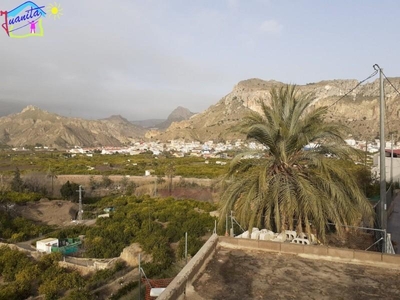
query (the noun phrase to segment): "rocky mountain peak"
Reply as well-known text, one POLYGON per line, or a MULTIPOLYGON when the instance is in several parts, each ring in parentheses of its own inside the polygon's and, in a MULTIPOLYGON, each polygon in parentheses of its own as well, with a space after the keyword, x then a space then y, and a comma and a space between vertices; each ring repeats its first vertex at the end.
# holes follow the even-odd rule
POLYGON ((31 111, 43 111, 37 107, 33 105, 29 105, 25 107, 21 112, 22 113, 28 112, 31 111))
POLYGON ((195 114, 186 108, 182 107, 183 106, 179 106, 171 112, 166 121, 163 122, 156 125, 156 127, 162 130, 168 128, 172 123, 187 120, 195 114))
POLYGON ((128 120, 120 115, 112 115, 108 118, 102 120, 107 120, 112 122, 127 123, 131 123, 128 120))
POLYGON ((174 109, 168 117, 167 119, 170 120, 176 121, 176 120, 180 121, 189 119, 195 113, 193 113, 188 109, 181 106, 179 106, 175 109, 174 109))

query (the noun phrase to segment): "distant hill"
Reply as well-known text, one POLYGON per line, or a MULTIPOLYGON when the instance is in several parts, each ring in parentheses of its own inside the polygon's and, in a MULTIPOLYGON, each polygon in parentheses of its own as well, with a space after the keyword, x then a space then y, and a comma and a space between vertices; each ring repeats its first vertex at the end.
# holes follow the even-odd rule
POLYGON ((51 147, 62 148, 72 146, 119 146, 130 142, 136 139, 140 139, 144 136, 145 130, 131 123, 120 116, 113 116, 107 119, 99 120, 88 120, 77 118, 70 118, 57 115, 40 109, 34 106, 28 106, 19 113, 6 116, 0 118, 0 143, 15 146, 34 145, 38 143, 51 147))
MULTIPOLYGON (((165 121, 150 123, 155 120, 137 121, 144 122, 149 126, 138 126, 118 115, 100 120, 88 120, 77 118, 67 118, 45 111, 33 106, 28 106, 19 113, 9 115, 0 118, 0 143, 15 146, 33 145, 39 143, 47 146, 61 148, 75 145, 96 147, 105 146, 117 146, 130 143, 139 139, 150 139, 154 141, 166 141, 174 139, 181 139, 203 141, 212 140, 221 142, 245 137, 233 130, 242 118, 252 111, 261 111, 261 102, 265 100, 268 105, 270 98, 270 92, 273 87, 279 87, 285 84, 275 81, 266 81, 259 79, 249 79, 240 82, 234 86, 233 90, 219 101, 201 113, 195 114, 182 107, 176 108, 165 121), (142 127, 149 127, 153 130, 146 129, 142 127)), ((379 80, 363 84, 342 99, 344 95, 358 84, 358 80, 327 80, 298 86, 299 92, 309 93, 315 98, 314 107, 326 106, 330 107, 326 116, 326 121, 340 122, 347 125, 351 130, 352 136, 357 139, 373 139, 377 136, 379 129, 379 80)), ((385 88, 386 98, 386 133, 400 133, 400 95, 388 84, 385 88)), ((389 78, 396 88, 400 91, 400 78, 389 78)))
MULTIPOLYGON (((174 139, 180 139, 204 141, 208 140, 221 141, 243 138, 238 132, 233 130, 240 120, 251 111, 261 111, 261 101, 270 102, 270 90, 274 87, 279 87, 285 84, 274 80, 266 81, 254 78, 242 81, 235 85, 232 91, 215 104, 211 106, 206 110, 193 116, 188 120, 172 123, 164 132, 152 132, 151 138, 164 141, 174 139)), ((347 96, 342 99, 340 98, 358 84, 358 80, 329 80, 305 85, 298 85, 299 92, 309 93, 315 97, 314 107, 331 106, 326 117, 326 121, 332 121, 344 123, 350 128, 353 137, 359 139, 372 139, 377 136, 379 129, 379 80, 361 85, 347 96)), ((388 86, 385 88, 386 98, 386 104, 387 132, 400 132, 400 125, 398 121, 400 117, 400 97, 392 87, 388 86)), ((396 88, 400 90, 400 78, 389 78, 396 88)))
POLYGON ((187 120, 192 116, 195 114, 191 112, 186 108, 179 106, 171 112, 167 119, 154 119, 135 121, 131 121, 133 124, 144 127, 144 128, 153 129, 165 130, 167 128, 174 122, 178 122, 183 120, 187 120))
POLYGON ((171 112, 171 113, 165 121, 158 124, 155 127, 161 130, 168 128, 173 122, 179 122, 185 120, 187 120, 195 114, 186 108, 180 106, 171 112))
POLYGON ((131 123, 144 128, 156 128, 157 124, 159 124, 167 120, 163 119, 147 119, 149 120, 145 120, 131 121, 131 123))

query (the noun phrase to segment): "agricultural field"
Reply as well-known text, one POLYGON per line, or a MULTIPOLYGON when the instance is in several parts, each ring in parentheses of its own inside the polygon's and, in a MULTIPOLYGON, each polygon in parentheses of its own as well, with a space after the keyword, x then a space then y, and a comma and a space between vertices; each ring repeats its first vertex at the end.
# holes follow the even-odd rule
POLYGON ((215 178, 223 174, 226 169, 226 159, 220 159, 212 158, 206 159, 199 157, 187 157, 179 158, 163 156, 154 156, 151 154, 146 154, 132 155, 124 154, 102 155, 95 152, 92 157, 85 154, 71 154, 64 152, 40 152, 28 151, 24 152, 4 151, 0 151, 0 173, 4 175, 10 175, 17 167, 24 174, 35 172, 42 173, 50 172, 56 174, 74 174, 97 175, 120 175, 143 176, 146 170, 150 170, 153 175, 160 176, 170 175, 195 178, 215 178))

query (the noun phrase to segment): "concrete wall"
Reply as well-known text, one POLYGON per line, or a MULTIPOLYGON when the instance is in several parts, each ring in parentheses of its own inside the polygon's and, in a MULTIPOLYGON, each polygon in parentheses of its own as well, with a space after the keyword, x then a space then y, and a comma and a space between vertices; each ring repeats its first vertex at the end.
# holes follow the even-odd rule
POLYGON ((187 285, 192 283, 196 276, 196 275, 200 274, 207 264, 212 258, 214 254, 218 244, 218 236, 214 233, 209 239, 197 253, 188 263, 174 279, 168 286, 164 292, 156 300, 173 300, 184 299, 184 295, 187 285))
POLYGON ((59 264, 61 267, 70 269, 78 271, 81 275, 85 276, 92 273, 96 271, 96 269, 92 266, 84 266, 71 263, 70 263, 66 261, 60 261, 59 264))
MULTIPOLYGON (((393 158, 393 181, 396 182, 400 182, 400 157, 395 157, 397 158, 393 158)), ((374 161, 376 165, 372 170, 373 173, 376 173, 379 178, 380 174, 380 163, 379 154, 374 155, 374 161), (375 159, 376 156, 376 160, 375 159)), ((389 157, 385 157, 386 175, 386 181, 389 182, 390 180, 391 159, 390 157, 389 157)))
POLYGON ((267 251, 301 255, 307 257, 314 257, 318 258, 339 260, 343 262, 352 262, 357 263, 378 265, 386 267, 400 268, 400 255, 384 254, 376 252, 338 248, 325 246, 321 245, 317 246, 275 242, 258 240, 242 239, 220 236, 219 239, 219 245, 229 248, 237 248, 267 251))

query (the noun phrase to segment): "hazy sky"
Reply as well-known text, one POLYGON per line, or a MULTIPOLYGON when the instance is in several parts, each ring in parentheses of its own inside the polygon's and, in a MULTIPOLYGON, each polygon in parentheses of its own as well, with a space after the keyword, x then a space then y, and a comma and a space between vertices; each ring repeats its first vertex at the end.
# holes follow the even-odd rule
MULTIPOLYGON (((153 118, 165 118, 176 106, 183 106, 194 112, 199 112, 218 102, 222 96, 228 94, 236 83, 244 79, 255 78, 302 84, 330 79, 363 79, 373 72, 372 64, 378 63, 389 77, 400 76, 400 0, 317 1, 245 0, 70 0, 49 1, 34 0, 38 6, 59 4, 63 15, 55 21, 49 12, 43 20, 44 37, 8 38, 5 31, 0 27, 0 110, 2 114, 16 111, 29 104, 63 115, 95 119, 120 114, 130 120, 153 118)), ((0 0, 0 10, 11 11, 25 0, 0 0)))

